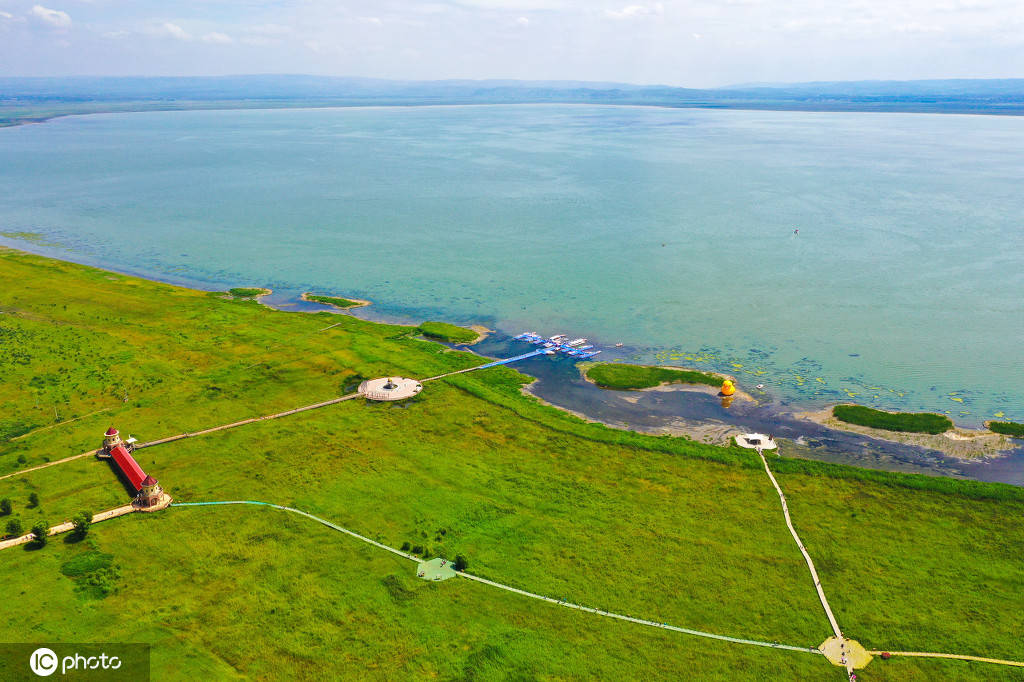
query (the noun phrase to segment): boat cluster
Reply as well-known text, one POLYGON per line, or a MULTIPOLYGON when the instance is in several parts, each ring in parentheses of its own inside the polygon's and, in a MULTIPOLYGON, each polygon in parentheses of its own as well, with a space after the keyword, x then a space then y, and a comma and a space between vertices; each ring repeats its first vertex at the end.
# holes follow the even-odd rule
POLYGON ((587 359, 599 354, 601 350, 590 350, 595 347, 587 342, 586 338, 569 339, 568 335, 560 334, 545 338, 533 332, 525 332, 514 337, 515 340, 522 340, 549 350, 549 353, 559 352, 574 358, 587 359))

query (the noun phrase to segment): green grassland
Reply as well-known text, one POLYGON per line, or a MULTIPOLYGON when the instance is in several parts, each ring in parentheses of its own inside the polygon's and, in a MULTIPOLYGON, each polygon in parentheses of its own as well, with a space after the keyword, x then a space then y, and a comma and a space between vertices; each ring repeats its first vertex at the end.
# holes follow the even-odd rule
POLYGON ((1010 436, 1016 438, 1024 438, 1024 424, 1013 422, 990 421, 987 425, 989 429, 994 432, 1010 436))
POLYGON ((477 332, 466 328, 442 322, 433 321, 429 321, 421 324, 418 329, 424 336, 452 343, 464 344, 473 342, 478 336, 477 332))
POLYGON ((953 428, 953 423, 949 418, 943 415, 931 413, 893 413, 857 405, 838 405, 833 408, 833 415, 841 421, 853 424, 892 431, 917 433, 940 434, 953 428))
MULTIPOLYGON (((430 382, 416 398, 400 404, 357 401, 138 451, 138 460, 179 502, 250 499, 295 506, 392 546, 421 544, 438 556, 466 555, 474 574, 542 594, 689 628, 812 647, 831 634, 805 566, 783 522, 777 497, 752 452, 605 428, 541 404, 520 391, 526 378, 509 368, 495 368, 430 382)), ((83 542, 53 538, 45 548, 0 551, 3 641, 139 641, 153 644, 153 679, 510 679, 843 679, 843 673, 819 656, 706 640, 570 611, 460 579, 431 583, 415 580, 413 564, 300 517, 262 507, 177 507, 96 524, 83 542)), ((145 441, 323 400, 350 390, 363 378, 394 374, 423 378, 481 363, 483 359, 416 338, 417 330, 324 313, 298 314, 14 252, 0 252, 0 475, 95 448, 111 423, 145 441)), ((772 462, 843 629, 870 648, 956 652, 1021 660, 1024 529, 1024 491, 1008 486, 884 473, 784 458, 772 462)), ((91 457, 1 480, 0 497, 10 497, 26 526, 42 516, 55 524, 85 508, 104 509, 129 499, 109 464, 91 457), (30 492, 40 495, 39 509, 24 508, 30 492)), ((1019 672, 989 665, 914 659, 874 661, 858 679, 1019 679, 1019 672)))
POLYGON ((636 365, 621 363, 598 363, 586 367, 584 371, 585 377, 601 387, 621 390, 650 388, 666 383, 703 384, 718 387, 722 382, 722 377, 694 370, 683 370, 661 367, 636 365))

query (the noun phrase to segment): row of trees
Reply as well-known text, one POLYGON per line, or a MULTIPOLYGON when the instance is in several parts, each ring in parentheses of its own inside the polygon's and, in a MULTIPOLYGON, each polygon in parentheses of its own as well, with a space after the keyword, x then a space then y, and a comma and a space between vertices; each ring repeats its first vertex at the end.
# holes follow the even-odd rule
MULTIPOLYGON (((93 516, 91 512, 83 511, 73 517, 72 537, 78 540, 83 539, 87 534, 91 525, 93 516)), ((35 522, 30 529, 34 542, 41 546, 46 544, 48 538, 50 526, 46 521, 41 519, 35 522)), ((10 537, 20 537, 24 532, 24 526, 20 518, 16 517, 8 521, 5 528, 6 535, 10 537)))

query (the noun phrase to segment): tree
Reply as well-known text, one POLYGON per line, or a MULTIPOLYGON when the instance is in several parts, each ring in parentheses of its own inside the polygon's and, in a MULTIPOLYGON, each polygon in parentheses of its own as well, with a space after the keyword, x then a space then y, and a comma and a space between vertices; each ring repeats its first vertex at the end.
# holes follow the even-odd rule
POLYGON ((30 492, 28 499, 28 505, 31 509, 39 506, 39 498, 36 492, 30 492))
POLYGON ((5 516, 11 514, 13 506, 11 500, 8 498, 3 498, 0 502, 0 514, 5 516))
POLYGON ((453 566, 454 570, 460 572, 464 572, 468 567, 468 561, 462 554, 457 555, 453 566))
POLYGON ((31 531, 34 537, 35 542, 40 545, 44 545, 46 544, 49 531, 49 525, 44 521, 39 521, 33 525, 31 531))
POLYGON ((6 534, 15 537, 20 537, 23 533, 23 526, 20 518, 11 518, 6 525, 6 534))
POLYGON ((72 521, 74 526, 74 534, 79 538, 84 537, 87 533, 92 522, 93 513, 88 512, 81 512, 73 517, 72 521))

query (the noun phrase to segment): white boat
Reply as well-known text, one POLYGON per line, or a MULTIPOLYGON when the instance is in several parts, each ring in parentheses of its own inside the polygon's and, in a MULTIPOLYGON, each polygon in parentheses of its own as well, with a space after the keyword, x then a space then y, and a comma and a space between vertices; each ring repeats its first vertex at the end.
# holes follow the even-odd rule
POLYGON ((587 342, 587 338, 579 338, 568 342, 565 345, 572 347, 579 346, 587 342))
POLYGON ((556 342, 560 342, 565 339, 569 337, 563 334, 557 334, 548 338, 550 339, 548 340, 556 342))

